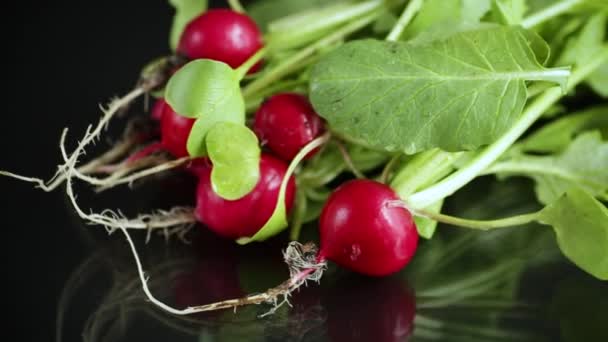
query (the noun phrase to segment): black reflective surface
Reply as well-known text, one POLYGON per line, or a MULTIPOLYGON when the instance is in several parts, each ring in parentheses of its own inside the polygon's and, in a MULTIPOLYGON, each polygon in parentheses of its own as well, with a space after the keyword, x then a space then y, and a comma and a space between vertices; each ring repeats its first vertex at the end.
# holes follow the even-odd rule
MULTIPOLYGON (((73 212, 62 192, 45 194, 27 184, 0 177, 2 207, 5 327, 20 341, 478 341, 607 341, 608 287, 569 264, 556 247, 553 233, 545 227, 529 226, 484 233, 470 232, 443 225, 433 241, 422 243, 413 262, 399 274, 383 279, 365 278, 331 266, 319 285, 311 284, 291 298, 291 306, 284 305, 274 315, 258 318, 271 307, 258 306, 184 317, 170 316, 145 301, 125 239, 118 234, 108 236, 102 229, 85 225, 73 212)), ((165 1, 114 1, 70 2, 47 4, 13 4, 4 12, 15 22, 4 21, 3 30, 8 32, 4 68, 6 86, 0 138, 0 168, 34 176, 50 175, 60 158, 56 143, 62 128, 69 125, 73 141, 99 114, 97 104, 126 91, 134 82, 141 66, 151 58, 167 53, 167 34, 172 12, 165 1)), ((154 295, 176 307, 204 303, 263 290, 284 280, 288 274, 280 256, 286 242, 284 235, 268 243, 239 247, 198 228, 188 235, 189 244, 155 235, 147 245, 141 233, 136 240, 154 295)), ((193 180, 182 174, 169 178, 155 179, 133 189, 122 188, 98 196, 84 186, 76 188, 83 208, 121 208, 129 215, 192 202, 193 180)), ((536 206, 529 182, 516 179, 504 183, 485 178, 477 181, 446 203, 449 212, 470 218, 494 218, 532 211, 536 206)), ((93 154, 110 146, 104 140, 89 152, 93 154)), ((109 131, 115 136, 124 122, 118 120, 109 131)), ((134 114, 142 111, 143 103, 134 106, 134 114)), ((315 238, 313 225, 305 235, 315 238)))

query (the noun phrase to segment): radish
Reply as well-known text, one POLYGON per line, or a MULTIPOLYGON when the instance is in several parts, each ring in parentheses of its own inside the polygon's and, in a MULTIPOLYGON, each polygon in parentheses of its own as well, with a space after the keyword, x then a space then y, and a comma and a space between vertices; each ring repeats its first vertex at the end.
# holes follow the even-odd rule
POLYGON ((335 262, 339 265, 360 273, 373 276, 384 276, 396 272, 405 266, 413 256, 417 248, 418 236, 415 224, 411 213, 403 207, 395 204, 400 202, 399 197, 389 186, 374 181, 366 180, 354 180, 345 183, 338 187, 328 199, 320 216, 320 245, 319 260, 327 259, 335 262))
MULTIPOLYGON (((262 33, 254 21, 246 15, 227 9, 211 9, 189 22, 181 36, 177 51, 191 59, 198 59, 202 58, 211 59, 223 62, 229 65, 233 68, 237 68, 258 51, 263 46, 262 33)), ((259 63, 248 71, 255 72, 259 67, 259 63)))
MULTIPOLYGON (((197 190, 197 203, 195 215, 198 220, 218 235, 233 239, 253 236, 268 220, 274 211, 279 193, 279 188, 287 170, 287 164, 267 154, 263 154, 260 161, 260 178, 256 186, 250 193, 238 200, 230 201, 222 198, 213 191, 211 180, 211 167, 201 167, 199 162, 195 167, 199 177, 199 184, 197 190)), ((296 186, 292 176, 288 183, 285 198, 285 205, 288 213, 293 205, 296 186)))
POLYGON ((161 99, 156 100, 150 112, 150 115, 153 120, 160 121, 162 116, 163 111, 165 110, 166 102, 163 98, 159 98, 161 99))
POLYGON ((179 158, 188 156, 186 145, 189 135, 195 120, 178 114, 167 104, 164 104, 164 109, 161 115, 160 125, 161 137, 161 143, 164 149, 165 149, 175 157, 179 158))
MULTIPOLYGON (((274 154, 289 162, 303 147, 322 133, 323 129, 323 123, 321 118, 319 117, 306 97, 295 93, 281 93, 271 97, 262 104, 256 113, 254 124, 254 130, 258 136, 263 145, 266 145, 274 154)), ((306 156, 311 157, 315 151, 306 156)))

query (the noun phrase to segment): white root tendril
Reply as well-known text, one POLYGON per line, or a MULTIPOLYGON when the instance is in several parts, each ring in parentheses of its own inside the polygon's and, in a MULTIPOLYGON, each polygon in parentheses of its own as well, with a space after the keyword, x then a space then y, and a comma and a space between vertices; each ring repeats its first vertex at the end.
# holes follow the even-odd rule
POLYGON ((245 297, 196 306, 190 306, 183 309, 177 309, 170 306, 155 297, 151 292, 148 286, 148 278, 144 270, 135 245, 126 227, 124 226, 118 226, 124 235, 129 245, 136 263, 137 269, 143 290, 148 300, 160 308, 172 314, 182 316, 197 313, 232 308, 236 313, 236 308, 241 306, 248 305, 271 304, 273 308, 259 316, 262 317, 273 314, 280 307, 285 303, 289 304, 288 298, 292 292, 296 290, 308 280, 319 281, 326 266, 326 261, 317 261, 317 250, 315 245, 311 243, 303 244, 296 242, 291 242, 284 253, 284 258, 288 265, 290 270, 291 278, 281 284, 262 293, 249 295, 245 297))
MULTIPOLYGON (((10 172, 0 171, 0 175, 9 177, 36 184, 36 186, 46 192, 51 192, 65 181, 67 172, 69 168, 75 169, 76 160, 80 155, 85 153, 84 147, 98 139, 101 133, 115 114, 122 108, 130 103, 146 92, 146 87, 137 87, 123 97, 112 100, 106 109, 102 107, 103 115, 94 130, 90 124, 86 129, 84 137, 78 144, 76 148, 68 158, 64 158, 65 163, 59 166, 54 175, 47 181, 39 178, 22 176, 10 172)), ((76 175, 80 175, 91 172, 99 165, 100 160, 95 160, 77 169, 76 175)), ((107 158, 112 157, 116 153, 120 153, 121 149, 110 151, 110 154, 105 156, 107 158)), ((67 127, 62 135, 62 145, 65 138, 67 127)), ((131 146, 119 146, 123 149, 131 146)))

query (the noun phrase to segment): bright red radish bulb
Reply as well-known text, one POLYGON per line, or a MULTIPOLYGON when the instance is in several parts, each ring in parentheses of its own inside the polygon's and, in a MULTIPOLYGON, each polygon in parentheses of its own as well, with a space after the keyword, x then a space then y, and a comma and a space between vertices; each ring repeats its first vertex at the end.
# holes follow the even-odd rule
POLYGON ((327 200, 320 217, 320 246, 319 259, 331 260, 339 265, 362 274, 373 276, 385 276, 398 271, 408 263, 416 251, 418 240, 418 235, 414 221, 409 211, 402 206, 396 205, 400 199, 391 188, 384 184, 369 180, 354 180, 345 183, 338 187, 327 200))
POLYGON ((151 118, 154 120, 160 121, 166 105, 167 105, 166 102, 163 98, 159 98, 161 99, 156 100, 154 104, 151 109, 150 114, 151 118))
MULTIPOLYGON (((178 47, 178 52, 191 59, 198 59, 202 58, 211 59, 223 62, 229 65, 233 68, 237 68, 258 51, 263 45, 261 31, 253 20, 246 15, 227 9, 211 9, 191 21, 186 27, 180 39, 178 47)), ((254 72, 257 66, 249 71, 254 72)))
POLYGON ((185 117, 178 114, 167 104, 165 104, 160 123, 161 135, 161 142, 163 147, 176 158, 184 157, 189 155, 187 151, 187 140, 195 120, 190 118, 185 117))
MULTIPOLYGON (((306 97, 295 93, 281 93, 271 97, 262 104, 256 113, 254 124, 254 129, 260 140, 264 144, 278 156, 289 162, 303 147, 322 133, 323 129, 323 123, 306 97)), ((310 157, 313 153, 306 157, 310 157)))
MULTIPOLYGON (((288 167, 284 162, 269 155, 263 154, 260 161, 260 178, 254 189, 247 195, 237 200, 232 201, 221 198, 213 191, 210 177, 211 173, 211 167, 205 168, 198 168, 199 180, 197 191, 197 203, 195 213, 197 220, 219 235, 228 238, 234 239, 253 236, 268 220, 274 210, 279 193, 280 185, 288 167)), ((296 188, 293 177, 289 180, 284 201, 288 212, 294 203, 294 195, 296 188)))

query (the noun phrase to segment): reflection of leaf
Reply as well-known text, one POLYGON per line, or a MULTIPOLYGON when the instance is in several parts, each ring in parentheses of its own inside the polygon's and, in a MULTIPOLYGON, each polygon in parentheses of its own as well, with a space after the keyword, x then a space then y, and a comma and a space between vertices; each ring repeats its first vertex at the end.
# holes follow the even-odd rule
POLYGON ((558 200, 541 211, 540 219, 543 223, 553 226, 560 248, 565 255, 579 267, 598 278, 604 280, 608 280, 608 209, 601 203, 579 188, 572 188, 558 200))
POLYGON ((531 177, 536 181, 536 190, 539 200, 544 204, 552 203, 571 187, 582 187, 598 198, 608 199, 608 142, 603 141, 598 131, 584 133, 576 138, 572 143, 563 153, 552 156, 542 156, 520 155, 491 167, 491 171, 500 175, 519 175, 531 177))
POLYGON ((597 281, 582 274, 578 276, 572 276, 560 282, 554 295, 551 307, 553 316, 558 320, 562 338, 564 342, 592 341, 608 341, 608 329, 606 329, 605 320, 608 315, 608 285, 597 281))
POLYGON ((220 122, 211 128, 206 137, 206 143, 209 156, 213 164, 211 175, 211 179, 213 191, 221 197, 228 200, 235 200, 247 195, 256 185, 260 176, 259 167, 261 152, 257 137, 250 129, 243 125, 227 122, 220 122))
POLYGON ((421 45, 367 40, 350 42, 329 53, 316 64, 311 75, 311 100, 317 112, 328 121, 333 130, 349 138, 374 148, 389 151, 403 151, 410 154, 436 147, 449 151, 474 149, 494 141, 519 118, 526 99, 525 80, 543 80, 564 83, 570 72, 562 69, 544 69, 537 61, 537 53, 545 51, 539 44, 542 40, 525 30, 514 27, 496 27, 488 29, 458 33, 444 40, 421 45))

